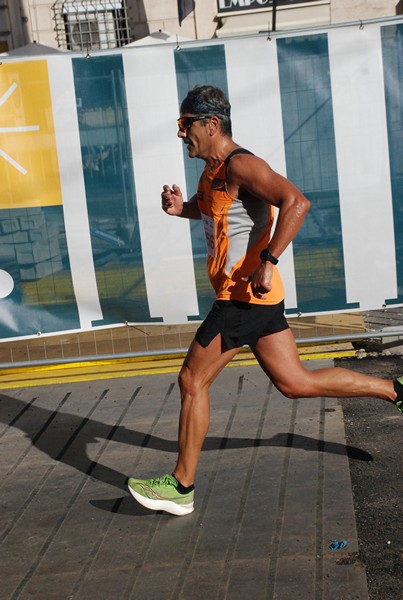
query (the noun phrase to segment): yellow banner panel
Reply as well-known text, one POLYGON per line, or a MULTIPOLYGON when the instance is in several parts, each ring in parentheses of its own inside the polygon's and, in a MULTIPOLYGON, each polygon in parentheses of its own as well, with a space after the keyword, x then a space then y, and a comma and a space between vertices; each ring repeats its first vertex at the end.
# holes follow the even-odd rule
POLYGON ((45 60, 26 61, 0 64, 0 179, 2 183, 2 191, 0 195, 0 209, 9 208, 21 208, 60 205, 62 201, 57 152, 47 65, 45 60))

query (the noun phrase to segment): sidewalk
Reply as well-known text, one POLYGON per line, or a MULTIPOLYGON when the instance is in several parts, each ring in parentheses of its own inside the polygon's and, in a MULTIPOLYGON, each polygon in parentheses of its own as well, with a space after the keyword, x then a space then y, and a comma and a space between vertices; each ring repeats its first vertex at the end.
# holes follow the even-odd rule
MULTIPOLYGON (((226 367, 212 387, 211 427, 203 450, 196 483, 195 512, 185 518, 150 512, 134 502, 126 488, 126 477, 160 475, 171 470, 175 462, 177 421, 180 402, 175 373, 18 388, 0 394, 1 543, 0 574, 0 599, 68 600, 160 600, 164 599, 223 600, 300 600, 369 600, 364 567, 354 559, 358 549, 347 453, 360 461, 371 458, 357 448, 346 449, 342 411, 336 399, 287 400, 277 392, 256 365, 226 367), (328 547, 334 539, 347 539, 348 548, 334 551, 328 547)), ((311 361, 313 369, 324 365, 327 361, 311 361)))

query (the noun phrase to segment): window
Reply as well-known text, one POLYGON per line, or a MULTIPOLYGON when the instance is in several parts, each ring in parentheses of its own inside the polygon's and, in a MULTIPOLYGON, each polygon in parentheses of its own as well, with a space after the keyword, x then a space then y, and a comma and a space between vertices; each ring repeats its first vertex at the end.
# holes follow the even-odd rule
POLYGON ((130 43, 130 38, 125 0, 58 0, 52 7, 54 15, 56 36, 59 47, 74 51, 104 49, 120 47, 130 43))

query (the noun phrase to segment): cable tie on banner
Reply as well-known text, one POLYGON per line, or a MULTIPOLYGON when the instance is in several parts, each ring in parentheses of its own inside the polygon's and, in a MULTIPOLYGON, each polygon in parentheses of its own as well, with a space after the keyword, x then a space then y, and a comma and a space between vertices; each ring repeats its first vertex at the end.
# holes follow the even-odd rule
POLYGON ((91 58, 91 56, 89 50, 89 46, 87 43, 87 50, 86 57, 87 59, 91 58))
POLYGON ((182 49, 179 43, 178 36, 177 34, 176 36, 176 43, 177 43, 176 47, 176 51, 180 51, 182 49))
POLYGON ((360 20, 359 30, 363 30, 364 28, 363 22, 364 21, 360 20))
POLYGON ((269 21, 268 26, 268 35, 267 40, 270 41, 272 40, 271 34, 270 23, 269 21))

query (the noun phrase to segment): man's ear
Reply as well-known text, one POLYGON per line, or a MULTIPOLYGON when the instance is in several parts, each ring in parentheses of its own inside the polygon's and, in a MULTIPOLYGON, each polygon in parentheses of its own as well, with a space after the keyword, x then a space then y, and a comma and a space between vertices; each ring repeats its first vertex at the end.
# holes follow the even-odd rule
POLYGON ((214 135, 218 132, 220 131, 220 121, 219 117, 215 116, 213 116, 210 118, 209 125, 209 131, 210 135, 214 135))

